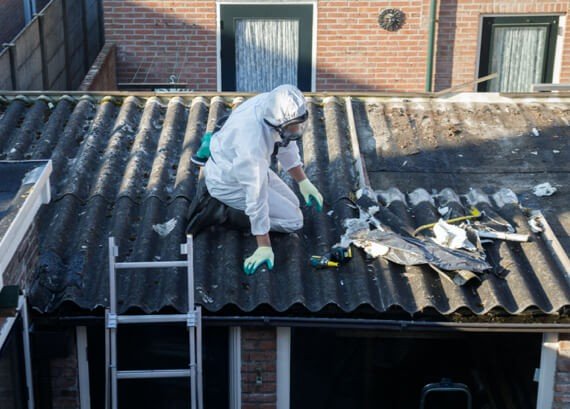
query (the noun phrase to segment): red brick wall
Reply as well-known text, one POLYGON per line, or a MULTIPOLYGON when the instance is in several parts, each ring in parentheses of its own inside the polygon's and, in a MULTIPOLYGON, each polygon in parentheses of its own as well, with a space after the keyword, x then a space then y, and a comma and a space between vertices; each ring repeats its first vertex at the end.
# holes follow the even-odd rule
POLYGON ((214 0, 180 0, 176 1, 122 0, 104 0, 105 29, 106 41, 117 43, 118 82, 168 82, 170 74, 175 73, 179 78, 179 82, 186 82, 189 88, 203 91, 216 90, 216 8, 214 0))
POLYGON ((27 288, 37 265, 39 255, 38 248, 38 232, 36 222, 33 222, 24 236, 12 258, 5 270, 3 276, 3 281, 4 285, 18 285, 22 288, 27 288))
MULTIPOLYGON (((344 1, 320 0, 317 4, 318 13, 317 54, 317 91, 424 91, 430 0, 369 1, 357 0, 344 1), (406 14, 406 23, 400 31, 389 32, 379 27, 377 20, 379 12, 386 8, 399 8, 406 14)), ((216 91, 216 11, 215 0, 188 0, 166 1, 134 0, 104 0, 106 39, 118 44, 118 82, 167 82, 170 74, 179 74, 178 82, 188 83, 188 88, 198 91, 216 91)), ((435 77, 435 89, 439 90, 476 79, 477 52, 481 14, 566 13, 570 7, 568 2, 549 0, 439 0, 440 8, 437 35, 439 48, 436 52, 435 77)), ((561 82, 570 82, 570 60, 564 58, 561 82)), ((570 52, 570 39, 565 32, 565 56, 570 52)))
POLYGON ((276 407, 276 332, 275 328, 241 327, 241 353, 242 365, 241 369, 242 383, 242 409, 268 409, 276 407))
POLYGON ((80 405, 79 400, 79 382, 76 346, 74 334, 70 332, 70 336, 73 337, 72 347, 70 353, 67 357, 54 359, 50 362, 52 379, 51 380, 52 400, 53 408, 64 409, 79 409, 80 405))

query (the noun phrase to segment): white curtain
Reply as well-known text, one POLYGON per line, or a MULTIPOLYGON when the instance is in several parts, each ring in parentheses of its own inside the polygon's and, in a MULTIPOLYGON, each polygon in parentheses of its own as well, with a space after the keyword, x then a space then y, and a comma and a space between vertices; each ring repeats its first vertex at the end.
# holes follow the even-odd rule
POLYGON ((491 73, 497 72, 499 77, 490 81, 489 91, 498 92, 526 92, 531 91, 531 84, 542 82, 547 32, 547 27, 495 27, 492 40, 491 73))
POLYGON ((237 91, 248 92, 259 92, 268 91, 279 85, 287 83, 297 85, 299 22, 295 20, 276 19, 272 20, 242 20, 237 20, 236 29, 236 85, 237 91))

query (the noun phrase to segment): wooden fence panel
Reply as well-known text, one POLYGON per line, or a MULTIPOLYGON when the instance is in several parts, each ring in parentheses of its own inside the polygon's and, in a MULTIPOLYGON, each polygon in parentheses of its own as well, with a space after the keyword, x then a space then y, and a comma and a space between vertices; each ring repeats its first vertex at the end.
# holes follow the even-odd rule
POLYGON ((83 23, 82 2, 75 0, 64 0, 66 25, 67 59, 69 78, 69 83, 70 89, 77 89, 81 83, 84 76, 88 69, 85 65, 85 49, 83 23))
POLYGON ((8 49, 6 49, 0 53, 0 90, 13 90, 11 75, 11 67, 10 54, 8 49))
POLYGON ((63 11, 61 0, 52 0, 51 4, 44 10, 42 21, 42 30, 44 49, 44 68, 47 72, 46 77, 47 82, 46 89, 51 90, 64 90, 67 88, 66 83, 66 76, 65 51, 64 42, 63 11))
POLYGON ((25 30, 21 31, 14 41, 13 53, 15 57, 13 63, 15 64, 16 80, 16 86, 18 90, 43 90, 42 65, 42 59, 40 41, 40 35, 39 20, 36 18, 30 22, 25 30))
POLYGON ((51 0, 39 15, 35 17, 13 41, 14 45, 0 53, 0 90, 70 90, 77 89, 103 46, 104 37, 102 17, 102 0, 51 0), (15 81, 11 76, 15 72, 15 81))
POLYGON ((99 19, 99 0, 85 0, 85 8, 86 14, 85 18, 87 34, 86 42, 87 40, 88 68, 92 65, 96 58, 99 52, 103 46, 100 42, 101 37, 100 34, 101 25, 99 19))

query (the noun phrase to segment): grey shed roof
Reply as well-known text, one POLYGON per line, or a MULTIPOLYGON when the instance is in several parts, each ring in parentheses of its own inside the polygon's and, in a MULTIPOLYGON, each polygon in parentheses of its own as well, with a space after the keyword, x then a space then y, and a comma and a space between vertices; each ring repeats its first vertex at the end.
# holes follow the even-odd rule
MULTIPOLYGON (((195 237, 196 298, 209 313, 249 313, 259 311, 293 314, 334 313, 383 315, 391 312, 451 314, 457 313, 482 317, 491 313, 514 315, 530 313, 563 314, 570 301, 570 289, 565 273, 554 263, 541 238, 534 234, 532 243, 497 243, 494 262, 509 271, 503 279, 491 274, 478 287, 457 287, 427 268, 398 266, 383 260, 368 261, 358 249, 354 260, 337 270, 313 270, 308 263, 310 255, 323 253, 339 239, 342 218, 353 216, 353 211, 338 200, 359 186, 365 176, 382 197, 399 197, 405 200, 387 200, 389 209, 413 227, 435 217, 433 205, 414 205, 409 196, 419 189, 436 194, 448 187, 458 198, 474 189, 487 198, 489 209, 527 231, 526 219, 517 206, 500 206, 491 195, 504 188, 511 188, 525 206, 542 209, 567 252, 569 248, 568 177, 570 154, 568 147, 570 99, 519 99, 476 94, 464 94, 449 99, 319 96, 309 97, 310 126, 301 146, 307 174, 323 192, 328 206, 321 215, 304 208, 305 226, 299 235, 275 235, 276 269, 245 277, 241 269, 242 259, 256 248, 254 239, 233 231, 216 228, 195 237), (531 194, 533 185, 547 181, 559 189, 555 196, 539 198, 531 194), (357 149, 363 159, 365 174, 357 172, 357 149)), ((72 97, 55 95, 47 97, 0 97, 0 159, 53 159, 52 203, 40 213, 41 263, 31 294, 36 309, 50 313, 69 303, 89 311, 108 304, 107 237, 114 234, 119 246, 119 260, 178 259, 179 243, 184 241, 185 215, 196 188, 198 173, 189 160, 204 131, 212 128, 217 118, 229 112, 236 98, 228 96, 99 96, 72 97), (152 226, 175 219, 175 229, 161 238, 152 226)), ((121 309, 138 308, 150 313, 166 308, 185 310, 184 272, 151 271, 122 276, 118 283, 121 309)))

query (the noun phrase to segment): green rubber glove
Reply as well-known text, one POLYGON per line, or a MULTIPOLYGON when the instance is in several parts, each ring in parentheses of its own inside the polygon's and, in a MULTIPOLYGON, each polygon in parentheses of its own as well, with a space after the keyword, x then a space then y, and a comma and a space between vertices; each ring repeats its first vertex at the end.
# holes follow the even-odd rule
POLYGON ((212 132, 206 132, 203 137, 201 143, 201 144, 197 152, 196 151, 196 156, 200 157, 201 158, 209 158, 210 156, 210 143, 212 136, 212 132))
POLYGON ((267 246, 260 246, 253 254, 244 261, 244 270, 245 274, 250 275, 256 272, 257 268, 266 262, 268 269, 272 269, 274 265, 274 254, 272 248, 267 246))
POLYGON ((299 184, 300 191, 304 198, 307 205, 311 207, 314 201, 317 210, 321 212, 323 205, 323 197, 317 189, 308 179, 303 179, 299 184))

